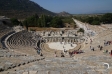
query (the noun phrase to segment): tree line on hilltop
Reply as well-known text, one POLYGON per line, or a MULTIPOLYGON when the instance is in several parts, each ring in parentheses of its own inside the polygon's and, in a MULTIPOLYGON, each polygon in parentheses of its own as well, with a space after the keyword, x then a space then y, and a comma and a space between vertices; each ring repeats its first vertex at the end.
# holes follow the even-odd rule
POLYGON ((30 27, 56 27, 57 28, 64 27, 63 23, 60 17, 56 17, 44 15, 41 15, 40 17, 37 15, 33 15, 35 16, 30 16, 32 17, 27 18, 23 21, 23 25, 30 27))
POLYGON ((36 14, 27 18, 23 21, 21 22, 17 20, 19 19, 13 18, 10 19, 14 26, 15 25, 19 25, 20 24, 27 27, 45 27, 43 28, 48 27, 61 28, 65 27, 64 23, 70 23, 68 24, 74 23, 75 26, 74 20, 73 22, 71 15, 70 17, 56 16, 50 16, 42 14, 43 15, 39 16, 36 14))
MULTIPOLYGON (((43 28, 48 27, 61 28, 65 27, 64 23, 70 23, 68 24, 74 23, 74 27, 75 26, 75 22, 72 20, 72 16, 67 17, 59 16, 52 16, 44 15, 44 14, 40 16, 39 16, 36 14, 27 18, 23 21, 21 22, 17 20, 19 19, 13 18, 10 19, 13 25, 20 25, 28 27, 45 27, 43 28)), ((88 23, 92 25, 108 24, 111 24, 112 22, 112 13, 106 13, 108 14, 93 16, 74 16, 74 18, 80 20, 80 21, 88 23)))
POLYGON ((111 24, 112 22, 112 13, 107 13, 103 15, 91 16, 75 16, 74 18, 79 20, 83 22, 90 23, 88 24, 94 25, 107 24, 111 24))

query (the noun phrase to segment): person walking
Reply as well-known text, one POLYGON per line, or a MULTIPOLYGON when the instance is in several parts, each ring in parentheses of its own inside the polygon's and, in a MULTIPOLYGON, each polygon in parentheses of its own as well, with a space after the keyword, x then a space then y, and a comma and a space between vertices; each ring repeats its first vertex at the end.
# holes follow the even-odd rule
POLYGON ((101 45, 100 47, 100 51, 101 51, 103 47, 101 45))
POLYGON ((110 55, 112 56, 112 51, 111 49, 110 55))
POLYGON ((90 45, 90 50, 92 50, 92 47, 90 45))
POLYGON ((98 48, 100 48, 100 45, 98 45, 98 48))
POLYGON ((92 49, 94 52, 94 47, 92 49))

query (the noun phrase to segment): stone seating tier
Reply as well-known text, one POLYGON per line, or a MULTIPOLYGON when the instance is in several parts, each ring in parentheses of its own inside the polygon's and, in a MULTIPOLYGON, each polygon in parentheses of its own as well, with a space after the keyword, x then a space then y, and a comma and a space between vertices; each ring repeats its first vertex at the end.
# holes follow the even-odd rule
POLYGON ((26 31, 22 31, 17 33, 16 33, 10 37, 9 38, 7 41, 7 45, 12 49, 25 48, 32 48, 36 47, 36 42, 37 42, 39 41, 35 41, 32 37, 32 33, 26 31))

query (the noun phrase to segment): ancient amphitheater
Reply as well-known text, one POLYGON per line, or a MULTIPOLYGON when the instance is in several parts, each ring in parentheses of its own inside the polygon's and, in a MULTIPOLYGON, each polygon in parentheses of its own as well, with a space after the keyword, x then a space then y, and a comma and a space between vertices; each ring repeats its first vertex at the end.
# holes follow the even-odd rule
POLYGON ((28 31, 24 30, 21 26, 11 27, 5 26, 0 19, 0 74, 112 74, 112 56, 109 54, 111 54, 112 46, 112 25, 109 25, 93 26, 86 23, 83 23, 77 20, 73 19, 76 23, 78 27, 77 29, 72 29, 68 30, 64 29, 60 29, 56 31, 46 30, 48 31, 36 31, 38 32, 28 31), (85 31, 85 33, 79 32, 77 32, 79 28, 83 28, 85 31), (97 46, 101 45, 100 46, 100 47, 97 46))

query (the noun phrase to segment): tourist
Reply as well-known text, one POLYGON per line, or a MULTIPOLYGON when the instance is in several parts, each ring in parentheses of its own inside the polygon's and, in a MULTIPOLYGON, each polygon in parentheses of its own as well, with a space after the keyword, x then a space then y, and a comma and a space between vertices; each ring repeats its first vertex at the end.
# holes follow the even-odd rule
POLYGON ((100 51, 101 51, 103 47, 101 45, 100 47, 100 51))
POLYGON ((108 53, 108 50, 106 50, 106 53, 108 53))
POLYGON ((67 53, 67 50, 64 49, 64 53, 67 53))
POLYGON ((112 49, 110 55, 112 56, 112 49))
POLYGON ((90 44, 92 44, 92 39, 90 39, 90 44))
POLYGON ((89 46, 91 47, 89 48, 93 51, 94 51, 94 47, 89 46))
POLYGON ((111 41, 108 41, 109 45, 111 44, 111 41))
POLYGON ((94 52, 94 47, 92 49, 94 52))
POLYGON ((98 45, 98 48, 100 48, 100 45, 98 45))
POLYGON ((37 52, 39 55, 41 50, 39 48, 38 47, 37 52))
POLYGON ((106 43, 104 41, 104 46, 106 46, 106 43))
POLYGON ((63 55, 65 54, 61 52, 61 57, 66 57, 63 55))
POLYGON ((57 51, 55 51, 55 54, 57 54, 57 51))
POLYGON ((103 50, 103 53, 106 53, 106 50, 103 50))
POLYGON ((106 44, 107 46, 109 43, 109 41, 107 41, 106 44))
POLYGON ((107 44, 106 40, 104 40, 104 45, 105 47, 108 43, 107 44))
POLYGON ((41 56, 43 56, 42 52, 40 55, 41 56))
POLYGON ((56 57, 58 57, 56 53, 55 56, 56 57))
POLYGON ((59 57, 57 55, 57 51, 55 51, 55 57, 59 57))
POLYGON ((64 49, 64 46, 63 47, 64 49))
POLYGON ((69 52, 69 56, 72 57, 72 52, 69 52))
POLYGON ((91 45, 90 48, 91 50, 91 45))

